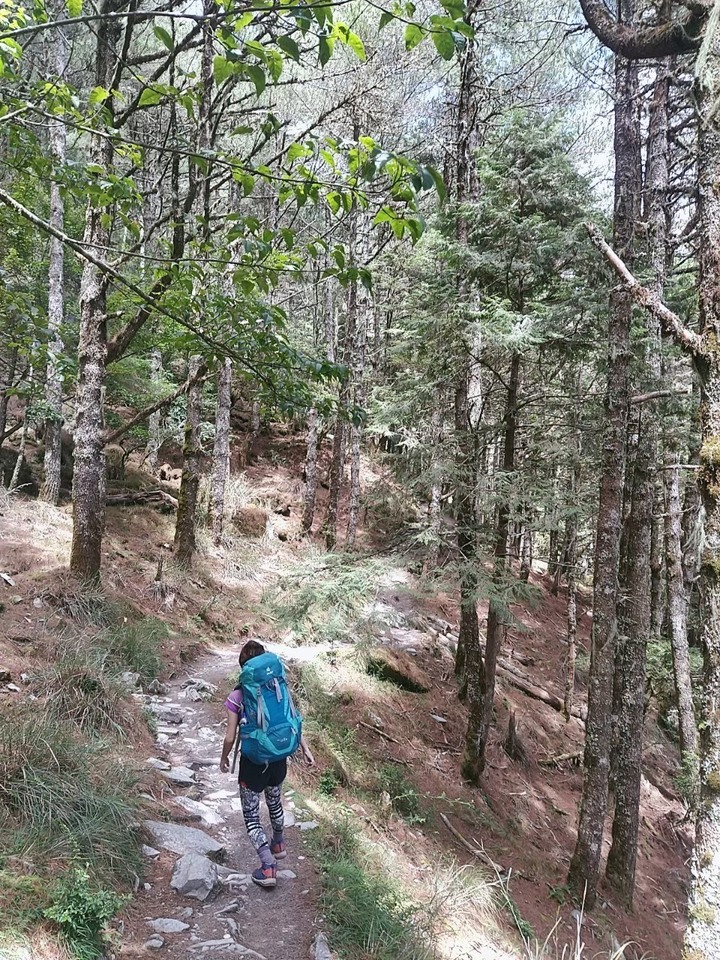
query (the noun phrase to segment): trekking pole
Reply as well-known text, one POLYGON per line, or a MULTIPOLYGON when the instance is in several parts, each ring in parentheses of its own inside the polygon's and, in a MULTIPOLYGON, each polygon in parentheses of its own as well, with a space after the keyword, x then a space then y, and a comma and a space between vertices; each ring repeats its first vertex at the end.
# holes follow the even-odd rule
POLYGON ((235 774, 235 770, 240 743, 240 724, 238 724, 238 727, 233 757, 231 768, 231 773, 235 774))

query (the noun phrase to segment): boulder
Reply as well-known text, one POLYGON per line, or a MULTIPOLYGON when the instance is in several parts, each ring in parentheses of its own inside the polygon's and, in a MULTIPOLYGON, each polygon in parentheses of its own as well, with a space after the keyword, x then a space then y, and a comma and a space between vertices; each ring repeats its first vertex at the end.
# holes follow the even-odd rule
POLYGON ((240 535, 250 538, 260 538, 264 536, 268 522, 268 514, 266 510, 262 508, 248 505, 237 509, 233 515, 233 523, 240 535))
POLYGON ((185 826, 175 823, 146 820, 144 826, 159 847, 182 856, 186 854, 198 854, 216 861, 221 861, 225 853, 225 847, 212 837, 198 828, 185 826))
POLYGON ((187 853, 176 863, 171 880, 171 888, 181 895, 205 901, 216 888, 218 881, 217 865, 205 856, 194 853, 187 853))
POLYGON ((382 680, 388 681, 407 691, 417 693, 426 693, 431 689, 432 683, 429 677, 407 653, 385 647, 377 647, 372 652, 368 660, 367 673, 382 680))

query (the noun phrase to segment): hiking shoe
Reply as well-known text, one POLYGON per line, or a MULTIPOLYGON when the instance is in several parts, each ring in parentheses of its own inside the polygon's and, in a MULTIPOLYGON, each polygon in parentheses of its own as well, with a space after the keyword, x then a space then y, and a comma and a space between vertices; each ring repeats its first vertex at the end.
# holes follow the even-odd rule
POLYGON ((257 885, 264 888, 275 888, 277 883, 276 878, 276 866, 266 867, 262 865, 254 871, 251 876, 252 881, 257 885))
POLYGON ((272 842, 270 845, 270 849, 272 854, 276 860, 281 860, 287 857, 287 852, 284 840, 278 840, 272 842))

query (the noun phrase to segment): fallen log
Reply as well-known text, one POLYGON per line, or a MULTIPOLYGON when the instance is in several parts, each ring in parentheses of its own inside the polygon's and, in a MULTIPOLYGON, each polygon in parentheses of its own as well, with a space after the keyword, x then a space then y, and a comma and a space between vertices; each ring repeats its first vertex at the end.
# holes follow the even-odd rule
POLYGON ((157 489, 146 491, 126 491, 122 493, 114 494, 110 494, 106 496, 106 505, 111 506, 118 506, 141 505, 156 503, 163 503, 170 506, 176 510, 178 506, 178 500, 163 490, 157 489))
POLYGON ((582 757, 582 751, 575 751, 546 757, 538 760, 538 765, 549 766, 559 766, 561 763, 569 761, 575 765, 578 765, 582 757))
MULTIPOLYGON (((564 712, 564 705, 562 699, 558 696, 533 684, 528 678, 521 674, 505 661, 498 660, 497 673, 512 686, 520 690, 532 698, 541 701, 559 712, 564 712)), ((575 718, 584 722, 586 718, 586 709, 582 707, 573 707, 570 714, 575 718)))

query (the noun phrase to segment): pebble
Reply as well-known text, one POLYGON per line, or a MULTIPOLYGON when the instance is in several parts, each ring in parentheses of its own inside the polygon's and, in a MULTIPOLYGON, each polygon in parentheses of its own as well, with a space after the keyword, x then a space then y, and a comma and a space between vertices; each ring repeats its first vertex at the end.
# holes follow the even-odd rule
POLYGON ((297 879, 297 875, 293 871, 288 869, 284 869, 277 872, 277 877, 284 879, 291 880, 297 879))
POLYGON ((36 596, 33 600, 33 607, 37 609, 39 609, 43 607, 43 603, 42 598, 36 596))
POLYGON ((156 935, 147 940, 144 945, 146 949, 157 950, 161 949, 165 945, 165 940, 161 937, 156 935))
POLYGON ((300 831, 307 831, 316 829, 319 827, 319 823, 311 820, 312 821, 303 821, 298 824, 300 831))
POLYGON ((171 769, 171 764, 165 761, 158 758, 152 757, 145 760, 149 765, 158 770, 166 771, 171 769))
POLYGON ((156 858, 160 855, 160 851, 144 843, 141 848, 143 856, 152 859, 156 858))

